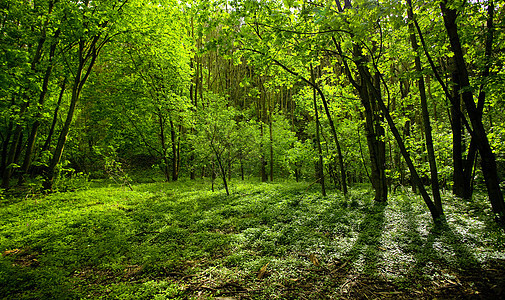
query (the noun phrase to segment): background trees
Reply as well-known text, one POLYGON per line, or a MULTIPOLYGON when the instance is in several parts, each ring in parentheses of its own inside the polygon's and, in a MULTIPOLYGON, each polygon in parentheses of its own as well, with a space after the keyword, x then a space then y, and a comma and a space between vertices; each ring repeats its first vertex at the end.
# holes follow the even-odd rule
POLYGON ((44 185, 49 190, 52 186, 57 167, 60 162, 81 93, 104 46, 125 28, 121 26, 127 9, 134 5, 134 1, 103 1, 63 2, 50 0, 27 3, 23 1, 9 1, 2 4, 2 45, 6 45, 3 50, 2 61, 3 72, 7 85, 3 87, 2 104, 8 113, 4 115, 2 135, 2 187, 9 187, 11 177, 16 171, 18 176, 23 176, 30 168, 35 156, 42 157, 42 148, 35 149, 39 129, 44 126, 53 111, 55 115, 62 112, 58 109, 49 109, 48 100, 51 91, 59 109, 68 94, 68 104, 62 124, 58 128, 51 126, 44 151, 51 151, 51 155, 44 155, 49 160, 38 163, 45 166, 45 178, 44 185), (54 97, 55 92, 61 86, 61 97, 54 97), (54 149, 50 142, 55 140, 54 149), (52 139, 57 133, 58 139, 52 139))
POLYGON ((264 182, 290 176, 337 185, 346 195, 348 185, 357 182, 371 182, 377 201, 384 202, 398 185, 410 185, 422 195, 435 219, 443 215, 439 187, 452 189, 457 196, 471 198, 473 184, 485 182, 495 215, 503 216, 504 208, 500 181, 503 162, 503 71, 503 34, 497 29, 503 26, 503 7, 491 1, 464 3, 445 1, 440 4, 415 1, 400 2, 348 1, 216 1, 147 3, 129 0, 116 2, 78 2, 38 1, 29 6, 14 0, 2 4, 2 83, 0 87, 1 123, 2 185, 8 187, 14 175, 21 185, 29 175, 46 174, 45 186, 49 189, 59 167, 65 161, 76 170, 98 174, 108 150, 133 168, 158 166, 166 180, 176 180, 180 177, 221 176, 225 190, 231 177, 257 177, 264 182), (426 184, 431 185, 431 196, 427 191, 426 184))

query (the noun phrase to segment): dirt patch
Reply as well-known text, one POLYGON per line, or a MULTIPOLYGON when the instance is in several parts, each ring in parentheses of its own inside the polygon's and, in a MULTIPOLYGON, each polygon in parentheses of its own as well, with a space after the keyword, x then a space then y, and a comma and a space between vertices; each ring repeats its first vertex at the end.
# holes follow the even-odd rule
POLYGON ((29 267, 35 267, 39 266, 39 262, 38 258, 40 254, 39 252, 35 251, 30 248, 26 248, 22 249, 13 249, 2 252, 2 256, 6 256, 15 258, 12 265, 16 267, 26 268, 29 267))
MULTIPOLYGON (((398 281, 360 274, 353 274, 351 269, 345 265, 336 265, 332 268, 314 268, 303 270, 297 278, 270 282, 256 279, 242 282, 232 281, 227 281, 223 278, 205 278, 197 276, 183 280, 186 287, 184 295, 189 298, 206 296, 221 297, 232 299, 271 298, 275 292, 275 297, 281 299, 505 299, 505 261, 494 261, 487 264, 486 269, 448 270, 439 270, 438 276, 434 276, 432 281, 418 276, 398 281)), ((275 276, 275 273, 268 276, 275 276)))

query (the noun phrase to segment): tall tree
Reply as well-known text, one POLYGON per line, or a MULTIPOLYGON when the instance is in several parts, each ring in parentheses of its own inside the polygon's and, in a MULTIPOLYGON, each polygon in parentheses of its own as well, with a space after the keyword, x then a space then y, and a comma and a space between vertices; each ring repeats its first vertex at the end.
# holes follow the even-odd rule
MULTIPOLYGON (((452 51, 455 67, 455 83, 463 101, 472 126, 471 134, 479 151, 481 159, 481 167, 484 176, 489 198, 494 212, 501 221, 505 223, 505 204, 502 192, 500 188, 496 162, 495 156, 491 148, 482 119, 482 114, 479 109, 474 100, 467 67, 467 63, 465 59, 458 29, 457 18, 459 13, 463 8, 463 4, 460 7, 445 0, 440 2, 440 7, 443 18, 446 31, 452 51)), ((493 0, 488 4, 493 7, 493 0)))
MULTIPOLYGON (((317 100, 317 93, 315 88, 313 86, 313 100, 315 116, 316 132, 316 141, 318 153, 318 163, 316 169, 318 174, 317 179, 321 183, 322 196, 326 196, 325 180, 324 175, 323 156, 321 148, 320 133, 320 129, 318 109, 317 100)), ((315 78, 313 66, 311 64, 311 79, 314 84, 315 82, 315 78)))
POLYGON ((433 144, 432 129, 430 123, 424 77, 422 73, 422 68, 420 56, 418 52, 419 48, 417 41, 413 19, 414 18, 411 0, 407 0, 408 9, 407 7, 408 17, 410 21, 409 24, 410 38, 415 57, 414 56, 415 69, 418 74, 418 86, 423 118, 423 123, 425 131, 426 148, 427 148, 431 179, 432 193, 435 205, 438 211, 443 214, 442 204, 439 186, 438 172, 433 144))
POLYGON ((73 73, 70 102, 65 121, 59 135, 56 147, 53 153, 46 172, 46 179, 44 183, 44 188, 48 190, 52 189, 53 184, 56 173, 56 168, 61 159, 70 129, 78 101, 82 90, 93 69, 99 55, 103 48, 113 37, 119 33, 121 29, 118 25, 121 16, 128 1, 106 2, 92 2, 87 0, 77 3, 69 3, 68 8, 71 14, 67 16, 69 23, 62 28, 64 36, 69 38, 68 45, 74 49, 69 53, 65 59, 70 62, 70 68, 68 71, 73 73))

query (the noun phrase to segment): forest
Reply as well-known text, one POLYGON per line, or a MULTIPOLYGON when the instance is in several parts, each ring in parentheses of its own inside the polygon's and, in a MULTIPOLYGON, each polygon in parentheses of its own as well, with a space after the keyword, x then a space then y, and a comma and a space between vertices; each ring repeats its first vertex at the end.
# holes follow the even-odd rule
POLYGON ((0 299, 504 299, 505 295, 505 3, 491 0, 386 1, 361 0, 1 0, 0 9, 0 299))

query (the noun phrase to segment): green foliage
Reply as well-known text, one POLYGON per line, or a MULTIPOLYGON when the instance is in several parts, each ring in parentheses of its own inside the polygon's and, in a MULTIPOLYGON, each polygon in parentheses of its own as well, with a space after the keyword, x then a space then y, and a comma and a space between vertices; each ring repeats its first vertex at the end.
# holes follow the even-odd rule
MULTIPOLYGON (((469 203, 444 195, 448 216, 448 228, 432 227, 418 199, 403 189, 410 177, 390 130, 386 128, 386 171, 393 194, 387 207, 373 204, 370 186, 354 185, 345 201, 338 192, 322 199, 308 183, 256 184, 235 181, 237 174, 256 177, 266 161, 279 183, 288 176, 313 182, 315 116, 312 84, 318 86, 329 102, 327 116, 318 98, 325 174, 338 184, 338 158, 328 114, 334 120, 346 174, 353 183, 368 181, 370 162, 364 123, 364 108, 355 85, 363 85, 365 67, 383 97, 422 178, 430 178, 416 80, 425 76, 438 173, 448 189, 453 175, 451 117, 446 113, 451 106, 433 71, 437 70, 443 78, 451 78, 452 56, 438 2, 413 2, 416 18, 436 65, 433 70, 421 50, 422 72, 414 72, 405 5, 397 1, 381 2, 355 0, 340 13, 335 1, 197 1, 192 3, 169 0, 150 3, 143 1, 34 1, 11 0, 0 3, 0 144, 2 151, 2 178, 22 172, 24 154, 29 154, 27 138, 38 128, 31 168, 36 178, 26 178, 26 201, 11 201, 0 188, 1 221, 0 251, 11 251, 0 259, 0 292, 21 298, 189 298, 196 289, 191 283, 218 278, 222 284, 238 281, 252 290, 266 291, 257 298, 293 298, 278 289, 280 285, 290 290, 290 279, 317 277, 312 270, 325 272, 339 264, 349 266, 338 270, 406 282, 417 275, 433 281, 444 277, 442 269, 474 268, 489 259, 503 258, 503 235, 489 218, 493 214, 480 194, 469 203), (81 95, 53 188, 56 194, 41 198, 42 170, 50 165, 58 136, 67 139, 63 116, 70 111, 70 100, 81 95), (129 174, 136 173, 141 182, 157 182, 155 167, 165 174, 165 179, 196 173, 211 177, 213 190, 217 173, 225 181, 231 179, 231 197, 219 192, 209 192, 206 179, 169 185, 154 183, 133 187, 129 174), (112 188, 90 189, 90 178, 107 178, 130 190, 112 188), (259 278, 258 271, 266 267, 266 278, 259 278)), ((505 138, 503 60, 504 35, 497 30, 490 57, 486 57, 486 1, 456 1, 452 7, 459 9, 458 27, 470 76, 471 91, 487 92, 482 119, 500 170, 504 171, 505 138), (489 66, 490 76, 481 75, 489 66)), ((337 298, 345 282, 339 282, 339 289, 330 285, 304 298, 326 295, 337 298)), ((504 28, 503 6, 495 10, 496 29, 504 28)), ((482 172, 476 169, 474 183, 482 187, 482 172)), ((471 137, 464 129, 463 142, 468 145, 471 137)), ((218 283, 208 291, 218 295, 218 283)))
MULTIPOLYGON (((50 298, 186 299, 195 296, 203 281, 212 289, 231 281, 241 286, 256 286, 266 292, 265 296, 287 298, 274 286, 313 277, 330 290, 335 283, 326 282, 324 270, 363 274, 400 284, 418 280, 437 280, 460 269, 471 269, 489 261, 503 258, 505 236, 489 216, 490 208, 482 195, 467 203, 456 201, 446 194, 448 228, 433 226, 420 198, 404 192, 393 196, 387 206, 372 203, 373 194, 368 186, 351 189, 347 203, 340 193, 332 193, 322 199, 316 187, 308 187, 308 183, 259 184, 250 182, 234 183, 234 193, 230 196, 209 192, 205 181, 138 184, 133 192, 120 188, 102 187, 1 203, 0 212, 0 297, 21 299, 50 298), (258 271, 267 264, 267 276, 262 280, 257 279, 258 271), (311 259, 317 256, 317 266, 311 259)), ((327 294, 336 296, 337 288, 327 294)))
POLYGON ((306 174, 312 172, 312 168, 313 166, 312 162, 315 156, 315 151, 311 141, 308 140, 304 142, 295 141, 291 147, 287 149, 286 154, 282 156, 288 170, 291 176, 295 173, 297 169, 301 168, 301 173, 306 174))
POLYGON ((89 176, 88 174, 81 172, 77 172, 72 168, 61 165, 56 170, 57 174, 55 180, 53 188, 54 191, 58 191, 62 192, 80 190, 89 188, 90 185, 89 176))
POLYGON ((163 280, 159 281, 152 280, 143 283, 138 286, 134 286, 124 283, 113 285, 109 285, 107 291, 108 295, 106 296, 98 297, 98 299, 141 299, 166 300, 171 299, 175 300, 184 299, 181 295, 182 287, 175 283, 171 283, 163 280))

